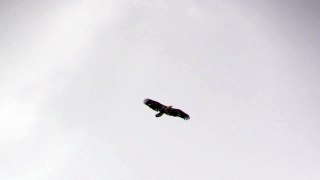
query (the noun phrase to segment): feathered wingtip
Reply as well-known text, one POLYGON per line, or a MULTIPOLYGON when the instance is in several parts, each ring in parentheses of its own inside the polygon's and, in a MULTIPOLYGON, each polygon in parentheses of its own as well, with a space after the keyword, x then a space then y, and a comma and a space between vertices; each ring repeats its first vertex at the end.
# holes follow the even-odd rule
POLYGON ((147 102, 151 99, 145 98, 147 99, 144 99, 143 103, 146 104, 147 104, 147 102))

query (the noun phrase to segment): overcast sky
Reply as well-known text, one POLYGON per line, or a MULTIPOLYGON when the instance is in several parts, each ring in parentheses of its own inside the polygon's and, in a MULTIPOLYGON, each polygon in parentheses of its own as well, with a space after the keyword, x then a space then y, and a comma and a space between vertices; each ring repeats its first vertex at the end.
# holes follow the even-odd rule
POLYGON ((0 179, 7 180, 101 180, 181 180, 320 180, 320 44, 320 1, 285 0, 255 1, 229 0, 187 0, 183 1, 157 0, 86 0, 39 0, 19 1, 0 0, 0 179), (143 98, 150 98, 183 110, 192 117, 189 121, 169 116, 155 117, 156 112, 143 104, 143 98))

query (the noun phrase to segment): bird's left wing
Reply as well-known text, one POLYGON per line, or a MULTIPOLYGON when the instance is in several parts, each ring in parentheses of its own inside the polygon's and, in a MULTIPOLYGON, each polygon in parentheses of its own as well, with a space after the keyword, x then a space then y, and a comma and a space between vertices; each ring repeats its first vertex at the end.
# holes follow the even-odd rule
POLYGON ((149 99, 145 99, 144 101, 144 105, 145 104, 151 108, 156 111, 160 111, 162 109, 166 107, 162 104, 156 101, 149 99))

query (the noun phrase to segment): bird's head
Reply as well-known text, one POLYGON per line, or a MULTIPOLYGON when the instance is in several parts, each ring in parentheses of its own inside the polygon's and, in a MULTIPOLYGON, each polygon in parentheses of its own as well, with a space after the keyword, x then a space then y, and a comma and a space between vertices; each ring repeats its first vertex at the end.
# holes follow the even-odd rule
POLYGON ((171 105, 166 108, 170 109, 172 108, 172 107, 171 105))

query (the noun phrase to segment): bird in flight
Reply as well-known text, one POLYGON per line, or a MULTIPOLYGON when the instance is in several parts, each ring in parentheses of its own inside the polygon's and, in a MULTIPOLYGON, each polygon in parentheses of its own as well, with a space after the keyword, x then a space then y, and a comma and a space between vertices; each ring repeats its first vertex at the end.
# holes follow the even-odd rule
POLYGON ((163 116, 161 115, 166 114, 172 116, 183 118, 184 120, 188 120, 190 117, 190 116, 181 110, 179 109, 172 108, 172 106, 166 106, 156 101, 149 99, 145 99, 144 102, 144 104, 148 106, 152 109, 159 112, 154 116, 158 117, 163 116))

